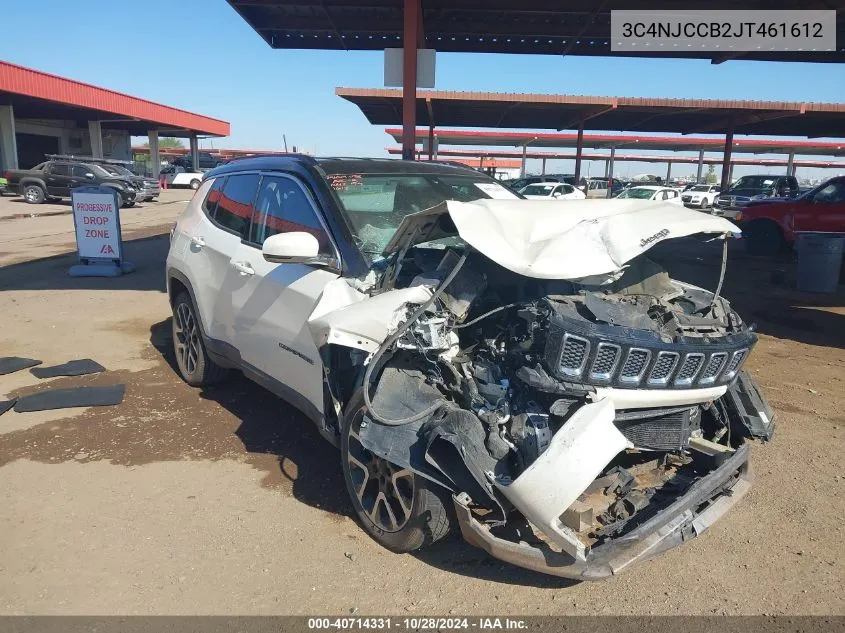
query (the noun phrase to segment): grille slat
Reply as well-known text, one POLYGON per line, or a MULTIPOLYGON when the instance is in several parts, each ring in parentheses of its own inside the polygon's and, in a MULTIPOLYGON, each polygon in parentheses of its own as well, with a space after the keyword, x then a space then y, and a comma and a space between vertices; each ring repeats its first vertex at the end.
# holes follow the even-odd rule
POLYGON ((719 352, 712 354, 704 369, 701 374, 699 381, 700 384, 710 384, 715 382, 724 365, 727 358, 727 353, 723 352, 719 352))
POLYGON ((589 350, 590 345, 588 340, 584 338, 572 335, 567 333, 564 337, 563 350, 561 355, 560 366, 561 372, 568 376, 579 376, 582 372, 584 368, 589 350))
POLYGON ((647 382, 651 385, 664 385, 668 383, 669 379, 679 360, 679 354, 675 352, 665 352, 659 352, 647 382))
POLYGON ((675 381, 675 385, 688 386, 692 384, 704 364, 705 356, 701 353, 692 353, 687 355, 676 376, 675 381))
POLYGON ((620 373, 620 381, 626 384, 638 384, 642 378, 651 356, 651 352, 647 350, 639 348, 632 348, 629 351, 624 364, 620 373))
POLYGON ((737 373, 745 359, 748 353, 747 348, 733 353, 724 373, 723 379, 732 379, 737 373))
POLYGON ((615 369, 621 354, 621 349, 618 345, 607 343, 600 343, 597 348, 596 356, 591 367, 591 377, 597 380, 609 380, 615 369))

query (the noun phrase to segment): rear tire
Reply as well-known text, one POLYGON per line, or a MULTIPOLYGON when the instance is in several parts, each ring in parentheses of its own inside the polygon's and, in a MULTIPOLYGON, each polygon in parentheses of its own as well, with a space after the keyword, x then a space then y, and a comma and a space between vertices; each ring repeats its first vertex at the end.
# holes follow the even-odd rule
POLYGON ((40 204, 46 201, 46 194, 43 188, 39 185, 28 185, 24 187, 23 196, 25 201, 30 204, 40 204))
POLYGON ((190 187, 193 191, 198 189, 200 185, 200 181, 195 179, 190 181, 190 187))
POLYGON ((182 292, 176 298, 173 304, 173 345, 179 372, 184 381, 193 387, 201 387, 219 382, 227 376, 227 370, 213 362, 209 357, 203 341, 200 325, 193 302, 187 292, 182 292))
POLYGON ((779 226, 773 222, 765 220, 760 221, 758 220, 743 228, 743 237, 747 253, 754 255, 771 256, 776 254, 784 247, 784 238, 781 230, 779 226))
POLYGON ((362 446, 359 439, 359 431, 366 407, 363 396, 363 391, 360 387, 350 399, 345 411, 341 440, 341 455, 344 480, 360 524, 369 535, 382 546, 396 553, 410 552, 431 544, 447 535, 450 530, 450 516, 447 509, 451 503, 448 492, 409 470, 374 455, 362 446))

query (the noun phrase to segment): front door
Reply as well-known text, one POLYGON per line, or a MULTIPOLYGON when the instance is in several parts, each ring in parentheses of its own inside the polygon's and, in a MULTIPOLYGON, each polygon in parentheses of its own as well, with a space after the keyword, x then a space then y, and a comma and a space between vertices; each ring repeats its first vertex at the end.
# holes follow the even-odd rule
POLYGON ((70 197, 70 183, 71 175, 70 164, 54 162, 49 164, 47 173, 45 177, 48 195, 58 197, 70 197))
POLYGON ((304 231, 317 237, 321 254, 338 257, 314 200, 302 184, 290 175, 263 175, 257 198, 249 237, 232 258, 233 264, 242 270, 240 283, 231 295, 235 319, 234 337, 243 362, 259 370, 287 389, 303 396, 321 414, 323 410, 323 383, 322 364, 307 322, 327 284, 338 277, 338 272, 296 263, 278 264, 265 261, 260 248, 266 238, 279 233, 304 231))

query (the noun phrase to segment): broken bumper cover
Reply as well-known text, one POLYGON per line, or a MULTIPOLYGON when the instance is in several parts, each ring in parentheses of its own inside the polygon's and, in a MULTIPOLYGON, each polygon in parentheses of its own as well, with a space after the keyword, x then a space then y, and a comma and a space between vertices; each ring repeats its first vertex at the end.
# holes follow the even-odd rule
POLYGON ((744 496, 750 488, 751 476, 748 461, 749 446, 745 445, 738 448, 735 455, 691 486, 686 493, 669 506, 629 533, 591 549, 583 560, 547 547, 506 540, 493 535, 488 528, 473 517, 462 496, 454 497, 455 508, 463 537, 468 543, 483 549, 495 558, 542 573, 581 580, 598 580, 618 573, 635 563, 648 560, 701 534, 744 496))

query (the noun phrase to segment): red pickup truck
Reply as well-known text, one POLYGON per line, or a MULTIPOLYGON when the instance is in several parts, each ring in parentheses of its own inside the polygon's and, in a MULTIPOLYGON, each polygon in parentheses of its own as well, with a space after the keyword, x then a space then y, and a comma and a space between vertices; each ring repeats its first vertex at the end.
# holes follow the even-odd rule
POLYGON ((828 232, 845 234, 845 176, 840 176, 831 179, 811 190, 793 199, 770 200, 759 204, 753 204, 743 209, 736 217, 736 221, 741 227, 747 250, 750 254, 770 255, 795 242, 795 232, 828 232))

